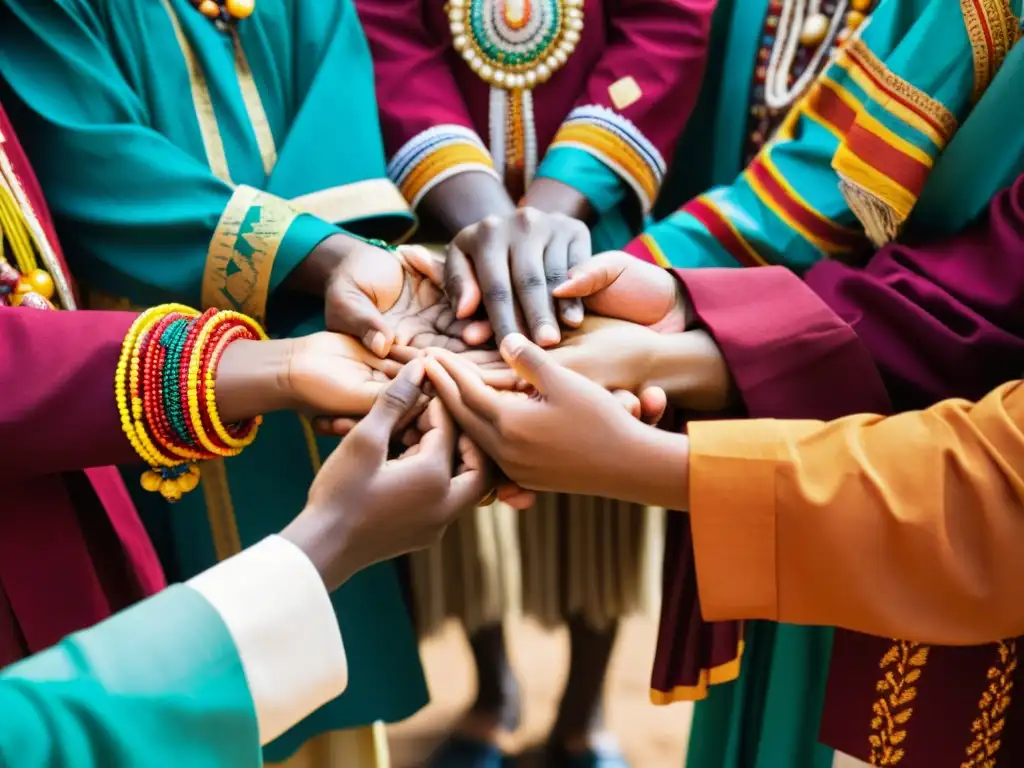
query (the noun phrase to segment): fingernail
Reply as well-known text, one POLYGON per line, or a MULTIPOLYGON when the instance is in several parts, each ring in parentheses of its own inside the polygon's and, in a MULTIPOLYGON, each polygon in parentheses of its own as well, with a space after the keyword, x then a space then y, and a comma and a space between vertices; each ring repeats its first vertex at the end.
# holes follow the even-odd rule
POLYGON ((518 333, 511 333, 504 338, 501 345, 501 351, 506 354, 513 354, 526 346, 527 341, 526 337, 518 333))
POLYGON ((573 324, 577 324, 582 323, 584 314, 582 307, 574 304, 565 309, 564 314, 565 322, 573 324))
POLYGON ((535 340, 537 344, 543 346, 556 344, 560 339, 560 334, 557 328, 549 324, 543 324, 536 329, 535 336, 535 340))
POLYGON ((379 357, 384 357, 386 350, 386 340, 384 334, 379 331, 371 330, 366 333, 363 340, 365 345, 379 357))

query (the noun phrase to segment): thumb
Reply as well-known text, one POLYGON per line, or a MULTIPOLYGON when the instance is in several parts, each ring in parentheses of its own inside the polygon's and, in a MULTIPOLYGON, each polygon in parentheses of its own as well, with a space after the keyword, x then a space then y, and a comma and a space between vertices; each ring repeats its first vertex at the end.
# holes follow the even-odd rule
POLYGON ((352 430, 348 439, 358 436, 357 440, 368 440, 385 456, 392 435, 397 427, 405 422, 419 404, 422 392, 421 387, 425 373, 423 358, 416 358, 404 366, 398 374, 379 395, 365 418, 352 430))
POLYGON ((570 270, 567 280, 559 285, 551 292, 555 298, 586 298, 610 287, 619 277, 626 268, 622 258, 625 254, 618 252, 605 252, 597 255, 570 270))
POLYGON ((437 287, 443 289, 444 285, 444 279, 445 259, 427 247, 420 245, 404 245, 399 247, 398 251, 410 267, 424 276, 437 287))
POLYGON ((394 341, 395 335, 373 300, 357 285, 349 280, 342 285, 335 287, 332 295, 328 300, 328 329, 349 335, 361 340, 364 346, 380 358, 386 357, 394 341))
POLYGON ((553 394, 559 383, 567 372, 551 359, 549 353, 533 343, 522 334, 512 333, 505 337, 501 344, 500 351, 503 358, 516 374, 542 394, 547 395, 553 394))

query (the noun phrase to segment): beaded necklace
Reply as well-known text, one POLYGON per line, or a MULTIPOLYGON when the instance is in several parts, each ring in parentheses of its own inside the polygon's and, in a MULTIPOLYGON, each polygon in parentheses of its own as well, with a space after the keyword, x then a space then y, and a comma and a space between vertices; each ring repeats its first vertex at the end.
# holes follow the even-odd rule
POLYGON ((863 23, 877 0, 770 0, 764 24, 762 42, 755 65, 743 158, 744 165, 749 163, 782 122, 792 105, 806 90, 825 67, 833 54, 863 23))
POLYGON ((255 9, 255 0, 191 0, 192 4, 205 16, 211 20, 223 24, 228 24, 250 17, 255 9))
POLYGON ((449 0, 446 8, 453 47, 477 75, 491 86, 489 105, 489 145, 496 166, 502 173, 513 194, 521 194, 532 180, 537 164, 537 146, 534 123, 532 89, 537 85, 545 82, 566 63, 579 41, 583 26, 583 0, 449 0))

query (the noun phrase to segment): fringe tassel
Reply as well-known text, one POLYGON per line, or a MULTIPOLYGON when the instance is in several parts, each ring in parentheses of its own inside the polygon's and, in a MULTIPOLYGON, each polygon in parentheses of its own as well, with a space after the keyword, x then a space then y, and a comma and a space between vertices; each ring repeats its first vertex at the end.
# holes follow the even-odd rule
POLYGON ((876 248, 895 240, 903 223, 891 208, 871 193, 844 177, 840 176, 839 188, 845 200, 864 228, 865 233, 876 248))

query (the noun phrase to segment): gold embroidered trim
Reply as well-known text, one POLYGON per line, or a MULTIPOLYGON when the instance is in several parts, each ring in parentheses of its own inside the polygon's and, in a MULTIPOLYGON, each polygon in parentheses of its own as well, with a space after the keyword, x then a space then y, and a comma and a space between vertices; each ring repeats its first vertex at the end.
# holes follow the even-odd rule
POLYGON ((412 210, 408 202, 396 185, 388 178, 375 178, 341 185, 309 193, 292 199, 290 204, 297 210, 314 215, 330 223, 339 224, 379 216, 402 214, 412 214, 412 210))
POLYGON ((972 743, 966 749, 967 760, 961 763, 961 768, 996 768, 997 763, 996 758, 1001 745, 1001 737, 1005 724, 1005 714, 1010 705, 1015 673, 1018 663, 1016 639, 999 642, 996 649, 997 659, 989 669, 987 675, 988 683, 978 702, 979 716, 972 723, 971 730, 973 737, 972 743))
MULTIPOLYGON (((941 127, 947 143, 957 131, 958 123, 956 116, 943 104, 890 70, 870 49, 861 39, 857 39, 844 46, 841 56, 846 55, 882 83, 885 88, 911 104, 926 115, 941 127)), ((920 121, 921 116, 913 115, 920 121)), ((972 0, 962 0, 967 3, 972 0)))
POLYGON ((272 268, 278 250, 288 229, 298 214, 285 200, 245 185, 240 185, 229 200, 211 239, 204 271, 201 296, 203 308, 215 307, 240 311, 262 323, 265 317, 272 268))
POLYGON ((1019 34, 1019 23, 1011 8, 1009 0, 960 0, 961 9, 972 50, 974 66, 974 83, 972 97, 975 102, 981 97, 991 82, 1017 38, 1019 34))
POLYGON ((905 751, 901 746, 907 735, 906 726, 913 714, 913 709, 910 705, 917 697, 917 683, 927 662, 930 648, 919 643, 897 640, 883 656, 879 664, 883 677, 875 684, 879 697, 872 706, 871 734, 869 738, 870 752, 870 764, 880 766, 895 766, 904 759, 905 751))
POLYGON ((277 161, 277 155, 275 142, 261 97, 237 31, 232 28, 232 40, 234 48, 234 57, 235 71, 243 98, 243 102, 255 135, 260 152, 263 167, 266 174, 270 175, 277 161))
POLYGON ((186 63, 194 108, 200 131, 208 164, 212 172, 225 183, 232 184, 224 144, 218 127, 213 104, 208 85, 201 66, 191 46, 186 37, 174 10, 171 6, 169 0, 161 0, 170 19, 178 44, 186 63))

